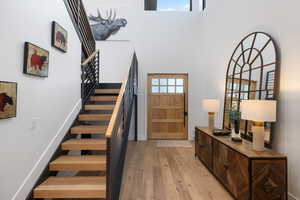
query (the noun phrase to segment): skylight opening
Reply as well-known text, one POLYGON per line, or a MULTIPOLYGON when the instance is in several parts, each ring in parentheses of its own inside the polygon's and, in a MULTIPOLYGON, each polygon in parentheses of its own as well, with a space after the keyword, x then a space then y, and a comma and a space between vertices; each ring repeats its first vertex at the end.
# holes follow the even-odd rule
POLYGON ((157 9, 159 11, 190 11, 191 9, 191 4, 190 0, 158 0, 158 4, 157 9))
POLYGON ((192 0, 145 0, 145 10, 160 11, 178 11, 187 12, 192 11, 192 0))

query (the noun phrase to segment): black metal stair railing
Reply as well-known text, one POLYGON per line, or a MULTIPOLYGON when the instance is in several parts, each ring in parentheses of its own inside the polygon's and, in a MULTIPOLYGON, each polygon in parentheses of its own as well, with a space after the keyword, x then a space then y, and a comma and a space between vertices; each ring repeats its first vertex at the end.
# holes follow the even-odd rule
POLYGON ((100 63, 99 60, 100 56, 99 54, 99 50, 95 52, 84 62, 83 62, 81 66, 82 70, 81 79, 82 79, 81 88, 82 104, 85 105, 89 98, 94 92, 96 87, 99 83, 99 67, 100 63))
POLYGON ((137 115, 137 100, 138 78, 138 63, 136 55, 134 54, 131 67, 130 68, 127 80, 122 85, 111 119, 106 133, 107 145, 107 150, 106 154, 107 160, 107 179, 106 177, 107 184, 106 188, 107 192, 106 199, 109 200, 119 200, 119 197, 121 188, 123 172, 124 164, 127 150, 128 138, 129 134, 132 130, 131 129, 132 120, 135 120, 135 124, 134 128, 136 133, 137 115))
POLYGON ((74 26, 76 30, 80 40, 82 44, 82 50, 84 54, 84 57, 87 58, 95 52, 96 48, 96 44, 89 22, 88 17, 85 10, 82 0, 64 0, 64 2, 66 6, 73 23, 74 26))
POLYGON ((94 90, 99 83, 99 51, 96 51, 96 44, 89 22, 82 0, 64 0, 64 2, 68 11, 76 31, 82 44, 82 58, 83 62, 81 66, 82 70, 81 77, 82 78, 81 89, 82 103, 83 105, 87 102, 88 98, 92 95, 94 90))

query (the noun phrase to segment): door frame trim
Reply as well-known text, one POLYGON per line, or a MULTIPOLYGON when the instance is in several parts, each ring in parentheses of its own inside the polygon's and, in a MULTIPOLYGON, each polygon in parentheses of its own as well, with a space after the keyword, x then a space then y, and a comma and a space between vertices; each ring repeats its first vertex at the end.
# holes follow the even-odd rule
MULTIPOLYGON (((189 119, 188 105, 189 103, 188 99, 189 93, 189 74, 187 73, 147 73, 147 85, 146 83, 147 91, 147 115, 146 126, 147 126, 146 130, 147 134, 147 140, 156 140, 154 139, 150 139, 149 134, 150 136, 150 111, 150 91, 151 87, 150 80, 150 76, 160 75, 164 76, 163 75, 171 76, 174 75, 174 76, 178 75, 185 76, 186 78, 186 83, 185 88, 186 92, 184 93, 185 95, 185 108, 184 112, 188 113, 185 116, 186 125, 185 128, 185 135, 183 140, 188 140, 189 138, 189 119)), ((177 140, 175 139, 169 139, 171 140, 177 140)), ((162 140, 164 140, 163 139, 159 139, 162 140)), ((166 140, 168 140, 168 139, 164 139, 166 140)))

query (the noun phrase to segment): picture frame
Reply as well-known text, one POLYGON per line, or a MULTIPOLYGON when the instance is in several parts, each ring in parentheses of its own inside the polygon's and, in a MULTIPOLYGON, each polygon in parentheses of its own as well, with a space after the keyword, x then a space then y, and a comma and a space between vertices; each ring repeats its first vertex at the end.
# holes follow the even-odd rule
POLYGON ((66 29, 65 29, 60 25, 57 22, 53 21, 52 24, 52 46, 61 51, 65 53, 67 52, 68 48, 68 33, 66 29))
POLYGON ((17 115, 17 86, 18 86, 17 82, 14 82, 0 81, 0 120, 2 119, 6 119, 16 117, 17 115))
POLYGON ((25 42, 24 51, 24 60, 23 73, 34 76, 44 77, 48 77, 49 65, 49 51, 42 48, 29 42, 25 42))

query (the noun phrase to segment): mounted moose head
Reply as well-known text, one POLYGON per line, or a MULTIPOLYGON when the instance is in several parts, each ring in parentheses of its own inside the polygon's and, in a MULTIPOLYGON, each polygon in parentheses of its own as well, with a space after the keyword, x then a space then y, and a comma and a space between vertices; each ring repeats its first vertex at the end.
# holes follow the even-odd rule
POLYGON ((89 18, 90 21, 96 22, 96 24, 92 24, 91 27, 96 41, 97 40, 105 40, 110 37, 110 36, 115 34, 119 31, 121 27, 125 27, 127 24, 127 20, 123 18, 116 18, 116 11, 112 12, 112 8, 109 13, 109 15, 107 11, 107 19, 106 19, 102 17, 99 10, 97 10, 98 14, 98 16, 96 16, 90 15, 89 18))

